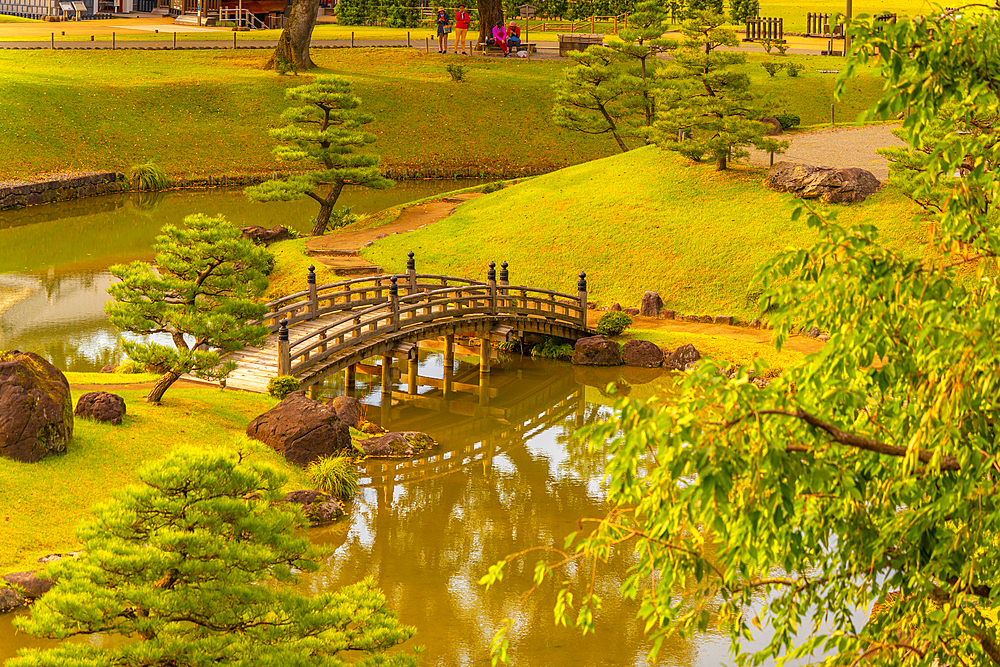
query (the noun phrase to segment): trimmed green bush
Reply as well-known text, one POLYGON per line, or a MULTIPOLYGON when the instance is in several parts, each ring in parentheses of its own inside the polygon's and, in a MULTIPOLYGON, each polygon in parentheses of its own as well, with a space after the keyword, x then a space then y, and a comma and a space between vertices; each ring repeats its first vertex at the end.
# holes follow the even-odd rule
POLYGON ((505 187, 503 182, 498 181, 486 184, 481 188, 481 192, 485 194, 493 193, 502 189, 505 187))
POLYGON ((617 311, 609 311, 602 315, 598 322, 596 329, 599 334, 606 336, 616 336, 620 334, 632 324, 632 319, 628 314, 617 311))
POLYGON ((780 114, 775 114, 774 117, 780 123, 783 130, 791 129, 799 125, 801 121, 800 116, 793 114, 784 113, 780 114))
POLYGON ((283 375, 271 379, 268 383, 267 390, 269 395, 280 400, 285 398, 292 392, 300 389, 300 383, 294 376, 283 375))
POLYGON ((317 489, 344 501, 348 500, 354 496, 358 487, 358 479, 356 470, 352 461, 349 457, 339 456, 329 456, 316 459, 306 467, 305 472, 317 489))
POLYGON ((114 371, 115 374, 138 374, 147 372, 147 369, 141 363, 131 360, 126 360, 117 366, 114 371))
POLYGON ((787 69, 787 73, 789 77, 797 77, 800 73, 806 69, 805 65, 798 64, 794 63, 789 63, 787 69))

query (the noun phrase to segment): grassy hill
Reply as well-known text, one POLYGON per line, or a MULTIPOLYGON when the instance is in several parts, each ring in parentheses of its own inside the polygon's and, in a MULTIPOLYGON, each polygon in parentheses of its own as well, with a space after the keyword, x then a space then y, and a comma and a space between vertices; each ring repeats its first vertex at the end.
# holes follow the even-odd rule
MULTIPOLYGON (((807 244, 814 236, 802 223, 789 220, 794 198, 762 188, 763 169, 742 166, 722 173, 651 146, 531 179, 462 205, 453 216, 415 232, 379 240, 364 254, 388 270, 402 271, 408 249, 416 253, 418 271, 484 277, 489 260, 510 262, 511 282, 576 293, 576 272, 587 271, 591 300, 637 307, 644 290, 657 290, 670 308, 685 313, 755 315, 745 296, 759 265, 785 247, 807 244)), ((914 206, 894 188, 890 187, 860 205, 837 207, 840 223, 874 222, 892 245, 909 253, 920 253, 927 230, 913 220, 914 206)))

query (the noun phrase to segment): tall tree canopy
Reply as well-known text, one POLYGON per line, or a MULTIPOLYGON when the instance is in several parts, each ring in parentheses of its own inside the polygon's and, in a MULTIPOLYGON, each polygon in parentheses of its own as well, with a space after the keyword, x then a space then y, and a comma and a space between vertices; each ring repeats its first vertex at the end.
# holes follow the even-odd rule
MULTIPOLYGON (((803 207, 793 217, 805 220, 818 236, 813 245, 784 252, 764 267, 764 303, 778 306, 771 317, 780 345, 795 327, 815 325, 831 333, 824 347, 762 388, 753 383, 747 368, 727 377, 708 362, 689 375, 669 404, 620 399, 615 419, 590 431, 592 446, 609 448, 610 513, 590 532, 569 538, 567 549, 537 567, 538 578, 569 579, 558 598, 556 620, 589 629, 601 601, 588 590, 589 574, 612 549, 633 549, 639 561, 620 588, 623 595, 641 600, 640 613, 657 646, 671 634, 687 635, 717 624, 727 631, 740 665, 826 653, 827 665, 1000 665, 1000 534, 1000 405, 1000 319, 998 181, 992 169, 1000 157, 997 134, 970 130, 1000 110, 1000 23, 989 16, 960 18, 952 13, 885 26, 856 22, 850 28, 857 47, 838 86, 877 52, 876 68, 885 80, 885 93, 873 111, 884 119, 910 108, 904 123, 920 164, 909 185, 917 200, 927 203, 918 223, 934 225, 938 241, 911 257, 882 244, 876 224, 840 226, 833 215, 803 207), (747 654, 742 651, 756 628, 771 627, 771 640, 747 654), (557 566, 575 563, 571 576, 555 575, 557 566)), ((502 571, 502 562, 483 581, 494 582, 502 571)))
POLYGON ((141 261, 112 266, 109 270, 120 281, 107 288, 113 299, 104 306, 110 322, 121 330, 138 334, 168 334, 174 348, 157 343, 122 339, 122 345, 129 358, 163 373, 147 396, 147 402, 158 403, 167 389, 183 374, 209 370, 220 362, 217 350, 234 351, 250 344, 260 344, 267 335, 267 328, 250 323, 265 314, 267 308, 259 299, 268 285, 266 274, 270 269, 272 254, 247 239, 240 238, 240 231, 222 216, 212 217, 199 214, 185 217, 183 228, 166 225, 154 244, 156 267, 141 261))
POLYGON ((314 223, 311 235, 322 235, 326 230, 339 197, 345 186, 353 185, 381 189, 391 187, 394 182, 383 177, 378 166, 380 160, 379 155, 355 153, 354 149, 375 142, 375 136, 363 131, 363 127, 374 120, 373 116, 357 111, 362 101, 351 92, 349 83, 339 77, 318 75, 312 83, 286 90, 286 97, 303 104, 287 109, 281 116, 290 123, 285 127, 271 130, 270 135, 285 144, 275 148, 274 153, 279 161, 294 163, 300 162, 317 163, 322 168, 307 173, 293 174, 283 180, 271 180, 245 189, 245 194, 255 201, 274 201, 312 198, 321 206, 314 223))
POLYGON ((400 624, 371 580, 309 597, 293 588, 297 572, 317 570, 316 548, 297 531, 304 526, 302 511, 281 501, 284 476, 271 467, 238 456, 211 452, 182 450, 140 469, 141 484, 121 491, 78 529, 85 546, 78 558, 68 558, 48 568, 55 586, 31 607, 31 618, 16 621, 19 627, 38 637, 63 638, 98 633, 130 637, 135 640, 112 646, 96 646, 89 642, 65 642, 47 650, 25 649, 7 667, 155 667, 255 667, 261 665, 296 667, 415 667, 413 655, 388 651, 414 635, 414 629, 400 624))

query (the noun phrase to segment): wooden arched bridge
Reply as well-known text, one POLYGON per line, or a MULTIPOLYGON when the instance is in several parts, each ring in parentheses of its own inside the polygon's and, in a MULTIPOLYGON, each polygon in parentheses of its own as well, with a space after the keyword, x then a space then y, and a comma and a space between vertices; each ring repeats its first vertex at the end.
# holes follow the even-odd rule
POLYGON ((390 392, 392 358, 403 357, 416 364, 417 342, 444 337, 446 362, 453 357, 454 335, 475 334, 481 339, 481 372, 489 373, 490 341, 505 341, 528 332, 574 340, 595 333, 587 328, 587 276, 580 272, 575 295, 509 283, 507 263, 502 263, 499 275, 492 261, 486 280, 416 273, 413 252, 409 253, 406 273, 368 276, 317 286, 313 267, 308 268, 307 289, 269 303, 270 313, 259 322, 272 331, 264 346, 232 353, 226 358, 238 364, 226 383, 230 387, 264 393, 269 380, 278 375, 293 375, 306 388, 345 368, 351 381, 356 364, 373 356, 382 356, 382 390, 390 392))

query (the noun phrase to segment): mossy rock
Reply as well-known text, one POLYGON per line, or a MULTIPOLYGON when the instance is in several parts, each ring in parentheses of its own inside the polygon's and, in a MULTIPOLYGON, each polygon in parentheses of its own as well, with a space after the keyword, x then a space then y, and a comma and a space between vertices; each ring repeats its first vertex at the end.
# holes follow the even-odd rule
POLYGON ((383 457, 409 457, 433 447, 437 444, 429 435, 419 432, 391 432, 383 435, 362 440, 358 443, 368 456, 383 457))
POLYGON ((35 353, 15 351, 0 351, 0 456, 24 462, 34 462, 46 457, 65 452, 73 431, 73 408, 69 383, 65 375, 50 363, 35 353))

